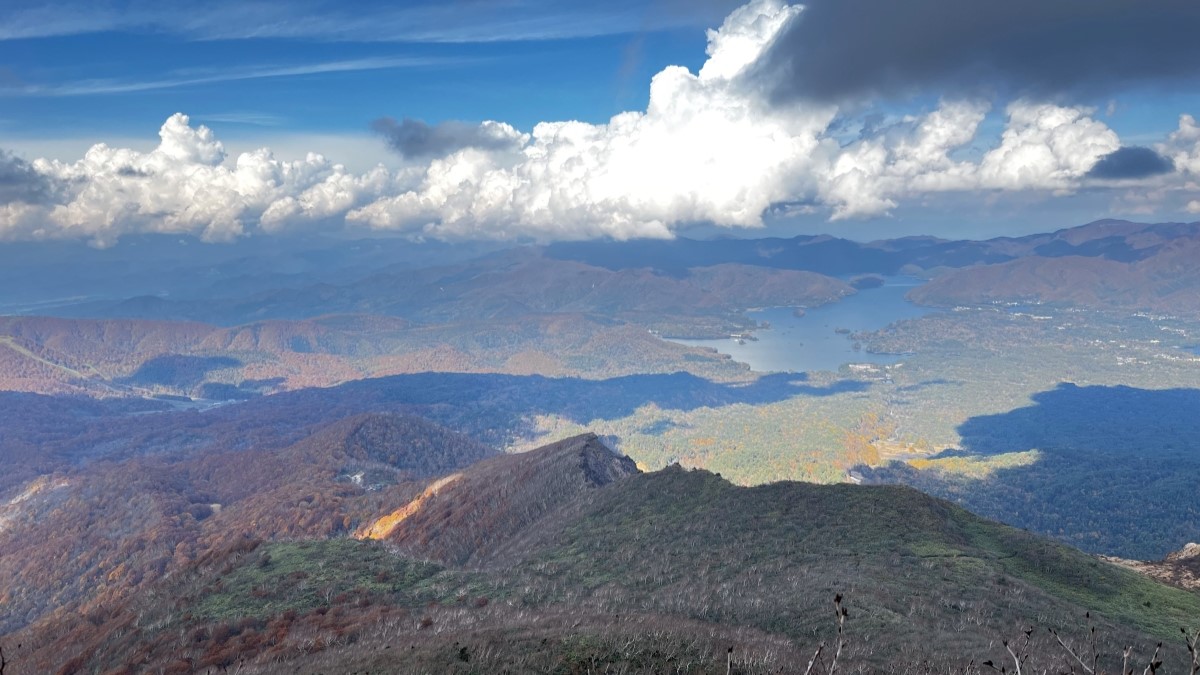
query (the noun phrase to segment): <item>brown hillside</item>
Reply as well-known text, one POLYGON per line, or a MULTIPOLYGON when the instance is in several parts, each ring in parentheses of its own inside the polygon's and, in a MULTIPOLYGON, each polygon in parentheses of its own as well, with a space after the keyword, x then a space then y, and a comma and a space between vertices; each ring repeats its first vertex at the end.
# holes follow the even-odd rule
POLYGON ((1108 561, 1121 565, 1142 573, 1156 580, 1186 589, 1200 591, 1200 544, 1189 543, 1182 549, 1170 554, 1163 560, 1154 562, 1126 560, 1117 558, 1103 557, 1108 561))
POLYGON ((408 501, 423 485, 411 481, 460 469, 495 452, 478 442, 417 417, 367 414, 334 423, 286 449, 232 451, 219 447, 180 456, 154 456, 101 462, 36 478, 8 500, 0 516, 0 579, 15 580, 2 590, 5 610, 0 633, 53 614, 111 601, 242 540, 330 536, 349 533, 370 515, 408 501))
POLYGON ((1005 262, 952 270, 908 294, 914 302, 937 306, 970 305, 998 302, 1042 302, 1100 309, 1113 308, 1181 313, 1200 313, 1200 272, 1193 263, 1200 254, 1200 223, 1147 225, 1115 221, 1104 221, 1056 233, 1013 240, 1014 253, 1027 256, 1005 262))
POLYGON ((380 515, 380 519, 390 519, 400 515, 386 531, 386 539, 411 555, 458 565, 479 565, 502 556, 504 552, 520 549, 523 536, 535 525, 545 527, 586 497, 591 489, 604 486, 639 472, 632 460, 605 447, 594 434, 585 434, 524 453, 500 456, 479 462, 421 497, 417 509, 408 504, 395 511, 380 515))

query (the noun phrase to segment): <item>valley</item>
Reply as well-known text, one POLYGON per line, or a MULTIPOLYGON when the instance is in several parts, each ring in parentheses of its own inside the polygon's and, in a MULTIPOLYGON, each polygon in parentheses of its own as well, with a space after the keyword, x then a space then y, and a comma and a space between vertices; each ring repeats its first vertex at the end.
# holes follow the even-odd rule
POLYGON ((0 5, 0 675, 1200 675, 1200 69, 1200 2, 883 0, 303 1, 4 0, 0 5))
MULTIPOLYGON (((464 672, 612 668, 717 672, 737 658, 739 672, 785 672, 835 636, 831 598, 841 593, 851 612, 848 659, 865 672, 931 660, 951 669, 1006 656, 994 646, 1037 622, 1029 650, 1051 668, 1062 656, 1045 628, 1082 635, 1089 611, 1112 646, 1174 640, 1200 613, 1186 557, 1167 557, 1200 537, 1196 419, 1200 419, 1200 318, 1187 303, 1130 293, 1127 307, 1090 295, 1039 295, 987 276, 1014 265, 1138 265, 1174 251, 1162 227, 1099 223, 1023 240, 850 242, 815 237, 712 247, 699 241, 576 244, 502 250, 447 265, 366 268, 319 286, 192 292, 186 298, 135 296, 58 306, 53 315, 0 317, 0 579, 6 580, 0 646, 46 672, 204 672, 242 663, 243 672, 395 668, 402 647, 407 664, 459 664, 464 672), (991 291, 949 297, 977 282, 941 280, 966 274, 991 291), (936 653, 918 645, 936 634, 936 653)), ((1200 237, 1200 227, 1172 228, 1171 237, 1200 237)), ((1179 644, 1163 658, 1182 663, 1179 644)))
POLYGON ((897 321, 919 317, 929 311, 907 301, 904 294, 921 283, 916 278, 890 278, 877 288, 862 289, 840 301, 813 309, 779 307, 756 310, 746 313, 758 325, 755 330, 733 335, 723 340, 671 340, 689 346, 710 348, 748 365, 757 372, 790 372, 837 371, 846 364, 892 364, 901 360, 901 355, 863 350, 861 344, 848 336, 855 333, 882 329, 897 321))

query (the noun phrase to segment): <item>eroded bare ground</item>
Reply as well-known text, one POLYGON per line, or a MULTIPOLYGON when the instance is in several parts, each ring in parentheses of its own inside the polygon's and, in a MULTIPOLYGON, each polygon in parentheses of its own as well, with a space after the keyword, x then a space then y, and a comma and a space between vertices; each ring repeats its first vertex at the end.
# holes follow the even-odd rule
POLYGON ((1200 544, 1190 542, 1181 550, 1168 555, 1164 560, 1151 562, 1127 560, 1113 557, 1101 556, 1104 560, 1142 573, 1156 580, 1189 590, 1200 590, 1200 544))

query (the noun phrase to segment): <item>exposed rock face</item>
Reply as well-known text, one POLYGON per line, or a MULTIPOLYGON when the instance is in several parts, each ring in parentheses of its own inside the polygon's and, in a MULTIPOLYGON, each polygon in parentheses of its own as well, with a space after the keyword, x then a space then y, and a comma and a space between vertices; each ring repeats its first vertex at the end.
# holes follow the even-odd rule
POLYGON ((602 486, 607 485, 626 476, 638 473, 639 471, 635 462, 627 456, 616 453, 603 444, 594 434, 583 435, 563 442, 579 446, 579 452, 582 462, 582 468, 586 479, 595 485, 602 486))
POLYGON ((1153 562, 1134 561, 1102 556, 1106 560, 1137 571, 1157 580, 1190 590, 1200 590, 1200 544, 1188 543, 1180 550, 1166 556, 1165 560, 1153 562))
POLYGON ((1188 543, 1183 549, 1167 556, 1167 560, 1178 561, 1182 561, 1191 559, 1200 558, 1200 544, 1194 543, 1188 543))

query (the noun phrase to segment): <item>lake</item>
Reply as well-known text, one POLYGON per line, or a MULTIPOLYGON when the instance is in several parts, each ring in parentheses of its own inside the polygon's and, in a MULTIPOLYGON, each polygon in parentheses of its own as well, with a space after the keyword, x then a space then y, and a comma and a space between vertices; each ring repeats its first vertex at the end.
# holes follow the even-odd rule
POLYGON ((895 363, 901 359, 895 355, 874 354, 853 350, 854 341, 844 331, 856 332, 881 329, 896 321, 926 315, 936 310, 915 305, 903 297, 922 281, 907 277, 890 277, 882 287, 860 290, 857 294, 831 304, 807 310, 804 317, 796 317, 790 307, 769 308, 749 313, 758 323, 769 322, 771 328, 754 332, 757 341, 746 340, 742 345, 733 339, 705 340, 671 340, 682 344, 712 348, 750 366, 756 372, 777 372, 837 371, 845 363, 895 363))

